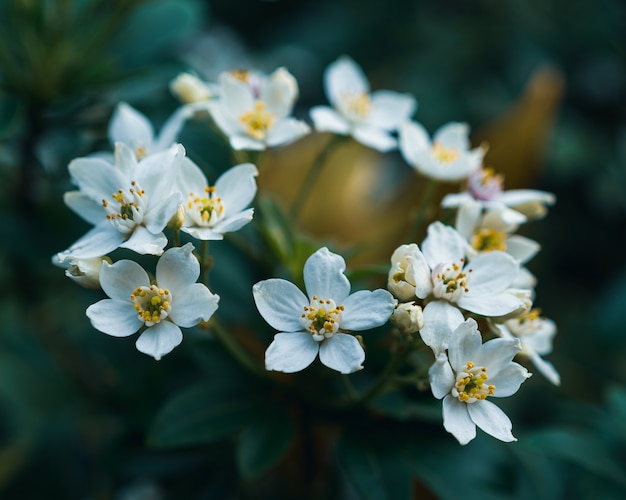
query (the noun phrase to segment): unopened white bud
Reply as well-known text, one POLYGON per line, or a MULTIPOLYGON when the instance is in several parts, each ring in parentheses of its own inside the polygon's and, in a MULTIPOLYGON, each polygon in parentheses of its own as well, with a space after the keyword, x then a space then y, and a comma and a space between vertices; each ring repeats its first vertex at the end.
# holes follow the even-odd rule
POLYGON ((170 91, 182 102, 187 104, 209 100, 213 97, 213 93, 207 84, 195 76, 189 73, 180 73, 170 84, 170 91))
POLYGON ((406 302, 397 305, 390 319, 393 325, 404 334, 410 334, 418 332, 424 325, 424 320, 422 307, 412 302, 406 302))
POLYGON ((100 288, 100 284, 99 275, 103 262, 111 263, 111 259, 108 257, 98 257, 94 258, 78 259, 71 258, 59 264, 64 267, 66 266, 65 275, 83 287, 93 289, 100 288))

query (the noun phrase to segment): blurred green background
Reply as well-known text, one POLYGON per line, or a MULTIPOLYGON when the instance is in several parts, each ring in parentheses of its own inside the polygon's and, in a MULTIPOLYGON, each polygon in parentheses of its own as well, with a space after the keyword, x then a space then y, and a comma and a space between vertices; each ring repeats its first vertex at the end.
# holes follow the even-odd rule
MULTIPOLYGON (((511 417, 519 442, 508 446, 481 435, 464 449, 433 423, 422 436, 419 418, 398 425, 397 440, 415 439, 412 493, 417 497, 536 498, 624 498, 626 494, 626 285, 626 4, 620 0, 477 1, 310 1, 76 0, 1 0, 0 9, 0 497, 80 499, 265 498, 272 481, 265 476, 242 479, 230 438, 214 441, 210 446, 163 450, 146 445, 146 432, 166 399, 202 377, 229 374, 220 356, 189 341, 158 363, 134 350, 133 340, 112 339, 92 329, 83 311, 102 295, 79 288, 51 264, 51 256, 75 241, 88 227, 63 205, 62 194, 70 187, 66 166, 73 158, 108 148, 107 124, 115 103, 125 99, 159 126, 178 105, 167 85, 182 70, 192 70, 209 81, 228 68, 253 66, 266 71, 285 65, 297 78, 302 92, 294 114, 306 119, 309 107, 326 102, 322 86, 323 69, 341 54, 351 55, 363 68, 374 87, 411 92, 420 103, 415 118, 432 131, 449 120, 467 121, 477 140, 488 140, 491 147, 487 160, 506 175, 506 188, 541 188, 555 193, 558 201, 545 218, 522 229, 542 244, 542 251, 528 266, 539 278, 535 303, 560 327, 550 359, 562 375, 562 387, 552 387, 536 373, 515 396, 501 405, 511 417)), ((190 156, 206 169, 210 177, 230 166, 227 151, 200 123, 190 123, 180 136, 190 156)), ((256 313, 244 287, 254 282, 257 270, 244 266, 237 286, 215 271, 226 318, 256 313)), ((384 498, 358 484, 358 449, 346 447, 333 495, 337 498, 384 498)), ((399 154, 390 154, 387 161, 401 166, 399 154)), ((228 250, 215 258, 228 263, 228 250)))

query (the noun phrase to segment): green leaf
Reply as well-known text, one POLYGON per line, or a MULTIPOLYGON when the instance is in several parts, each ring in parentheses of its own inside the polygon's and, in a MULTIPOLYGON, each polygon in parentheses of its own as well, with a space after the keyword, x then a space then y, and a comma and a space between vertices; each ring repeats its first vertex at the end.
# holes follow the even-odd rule
POLYGON ((274 408, 260 414, 243 432, 239 438, 236 449, 236 460, 241 475, 246 479, 251 479, 259 476, 271 469, 282 458, 289 448, 295 436, 295 424, 285 409, 279 408, 274 408))
POLYGON ((411 399, 401 392, 389 392, 375 399, 371 405, 373 409, 377 411, 401 421, 416 419, 424 421, 438 423, 442 421, 441 406, 441 402, 434 400, 427 402, 419 402, 411 399))
POLYGON ((221 379, 216 378, 186 389, 171 399, 158 414, 148 434, 148 444, 155 447, 166 448, 206 444, 223 438, 240 430, 252 420, 258 408, 259 400, 249 389, 226 383, 221 379))

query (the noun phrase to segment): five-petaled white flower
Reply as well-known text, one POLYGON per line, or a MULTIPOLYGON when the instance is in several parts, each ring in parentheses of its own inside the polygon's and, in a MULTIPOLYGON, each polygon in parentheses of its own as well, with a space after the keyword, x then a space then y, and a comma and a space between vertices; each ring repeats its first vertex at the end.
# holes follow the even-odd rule
POLYGON ((190 160, 186 158, 183 162, 177 181, 177 187, 184 197, 185 219, 181 230, 201 240, 218 240, 223 239, 223 233, 236 231, 252 220, 254 210, 250 208, 246 209, 255 196, 257 188, 255 180, 259 170, 252 164, 248 163, 235 166, 223 173, 217 180, 214 186, 210 186, 202 170, 190 160))
POLYGON ((172 189, 185 153, 181 145, 173 146, 164 151, 150 155, 138 161, 130 147, 118 142, 115 152, 115 165, 111 164, 101 158, 90 157, 75 159, 69 165, 70 176, 80 190, 65 193, 64 202, 80 216, 95 226, 66 250, 57 255, 60 262, 69 258, 87 258, 103 256, 119 247, 130 249, 138 253, 160 255, 167 244, 163 230, 182 202, 182 195, 172 189))
POLYGON ((197 325, 201 321, 208 321, 218 307, 219 296, 211 292, 204 284, 196 282, 200 272, 199 262, 193 254, 193 245, 188 242, 185 246, 168 249, 158 260, 156 268, 156 279, 153 283, 144 269, 134 261, 121 260, 111 265, 104 263, 100 273, 100 282, 103 290, 110 298, 102 300, 88 307, 86 313, 94 328, 111 336, 120 337, 130 336, 141 329, 141 334, 135 343, 138 350, 157 359, 170 352, 183 341, 180 327, 187 328, 197 325))
POLYGON ((469 136, 469 128, 467 124, 454 122, 442 126, 433 136, 432 143, 425 128, 420 124, 413 121, 406 121, 400 128, 399 132, 400 140, 400 150, 406 162, 420 173, 430 178, 447 182, 453 182, 466 178, 473 172, 480 168, 486 150, 482 147, 470 149, 469 136))
MULTIPOLYGON (((447 353, 440 353, 429 371, 432 394, 438 399, 443 399, 443 427, 456 438, 463 446, 476 437, 476 426, 497 439, 508 442, 517 440, 511 433, 512 426, 511 421, 501 409, 486 398, 492 397, 506 397, 516 393, 520 386, 531 374, 522 366, 512 361, 514 356, 521 350, 519 341, 499 338, 490 340, 483 344, 476 322, 470 318, 461 324, 449 335, 450 339, 447 353)), ((444 329, 448 326, 444 323, 438 326, 444 329)))
POLYGON ((350 57, 344 56, 329 65, 324 74, 324 84, 326 96, 333 107, 317 106, 311 109, 310 114, 316 130, 322 132, 331 132, 341 135, 350 135, 363 144, 382 152, 386 152, 397 147, 397 141, 391 134, 416 111, 417 103, 412 95, 386 90, 379 90, 370 93, 370 85, 361 68, 350 57))
POLYGON ((364 290, 350 294, 351 285, 344 273, 345 263, 343 258, 324 247, 317 251, 307 259, 304 268, 304 281, 308 297, 295 285, 283 279, 270 279, 254 284, 253 293, 256 305, 263 318, 274 328, 280 331, 266 351, 265 360, 267 369, 290 373, 302 370, 311 364, 318 354, 322 363, 332 369, 347 374, 361 369, 365 354, 359 340, 347 332, 366 330, 380 326, 387 322, 394 309, 395 300, 388 291, 381 289, 373 291, 364 290))
POLYGON ((236 150, 262 150, 271 147, 288 144, 308 133, 310 129, 307 124, 290 116, 299 91, 295 78, 284 68, 279 68, 268 76, 256 72, 246 71, 223 72, 219 78, 219 97, 206 103, 207 108, 216 124, 228 137, 232 148, 236 150))

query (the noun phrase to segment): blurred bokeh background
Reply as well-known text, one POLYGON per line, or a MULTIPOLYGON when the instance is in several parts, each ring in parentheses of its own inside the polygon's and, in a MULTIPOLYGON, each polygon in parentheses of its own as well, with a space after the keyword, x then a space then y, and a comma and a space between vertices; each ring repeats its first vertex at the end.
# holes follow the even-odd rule
MULTIPOLYGON (((127 499, 264 497, 238 475, 230 441, 225 439, 205 448, 160 451, 146 445, 146 429, 169 394, 203 375, 219 376, 219 370, 188 341, 159 363, 135 351, 131 340, 113 339, 91 329, 83 311, 102 294, 77 287, 51 264, 51 256, 69 245, 88 227, 63 205, 62 193, 71 188, 66 169, 70 159, 108 148, 107 124, 115 104, 124 100, 147 115, 157 127, 179 106, 167 85, 180 71, 192 71, 210 82, 224 69, 253 67, 266 71, 285 65, 301 84, 295 115, 306 119, 309 107, 326 102, 322 85, 323 68, 344 53, 361 64, 374 88, 411 92, 420 103, 415 117, 431 131, 450 120, 470 123, 473 141, 490 143, 486 162, 505 175, 505 188, 534 188, 555 192, 558 201, 545 218, 526 225, 522 232, 542 243, 542 251, 528 266, 538 277, 536 305, 560 327, 550 359, 562 375, 562 386, 554 387, 535 374, 510 401, 503 402, 520 442, 505 450, 483 435, 463 449, 443 432, 441 459, 414 469, 438 479, 413 483, 414 494, 428 498, 452 495, 445 478, 465 467, 476 469, 460 477, 485 486, 474 494, 484 498, 623 498, 626 493, 626 258, 626 5, 622 0, 475 1, 343 0, 210 1, 178 0, 0 0, 0 498, 127 499)), ((395 153, 383 156, 351 143, 331 159, 324 174, 337 180, 320 227, 311 206, 304 209, 301 228, 339 246, 362 245, 364 254, 352 254, 352 265, 385 263, 391 249, 402 241, 404 217, 419 200, 423 184, 395 153)), ((263 192, 288 203, 293 195, 288 178, 299 180, 326 137, 313 136, 265 157, 258 182, 263 192)), ((189 123, 180 136, 190 156, 213 178, 232 164, 228 151, 200 120, 189 123)), ((237 318, 237 307, 225 305, 233 299, 254 314, 251 297, 224 277, 224 315, 237 318)), ((338 498, 358 498, 359 492, 339 480, 338 498)), ((257 272, 250 268, 240 282, 249 285, 257 272)), ((439 456, 430 441, 423 452, 439 456)), ((419 419, 408 424, 419 429, 419 419)))

